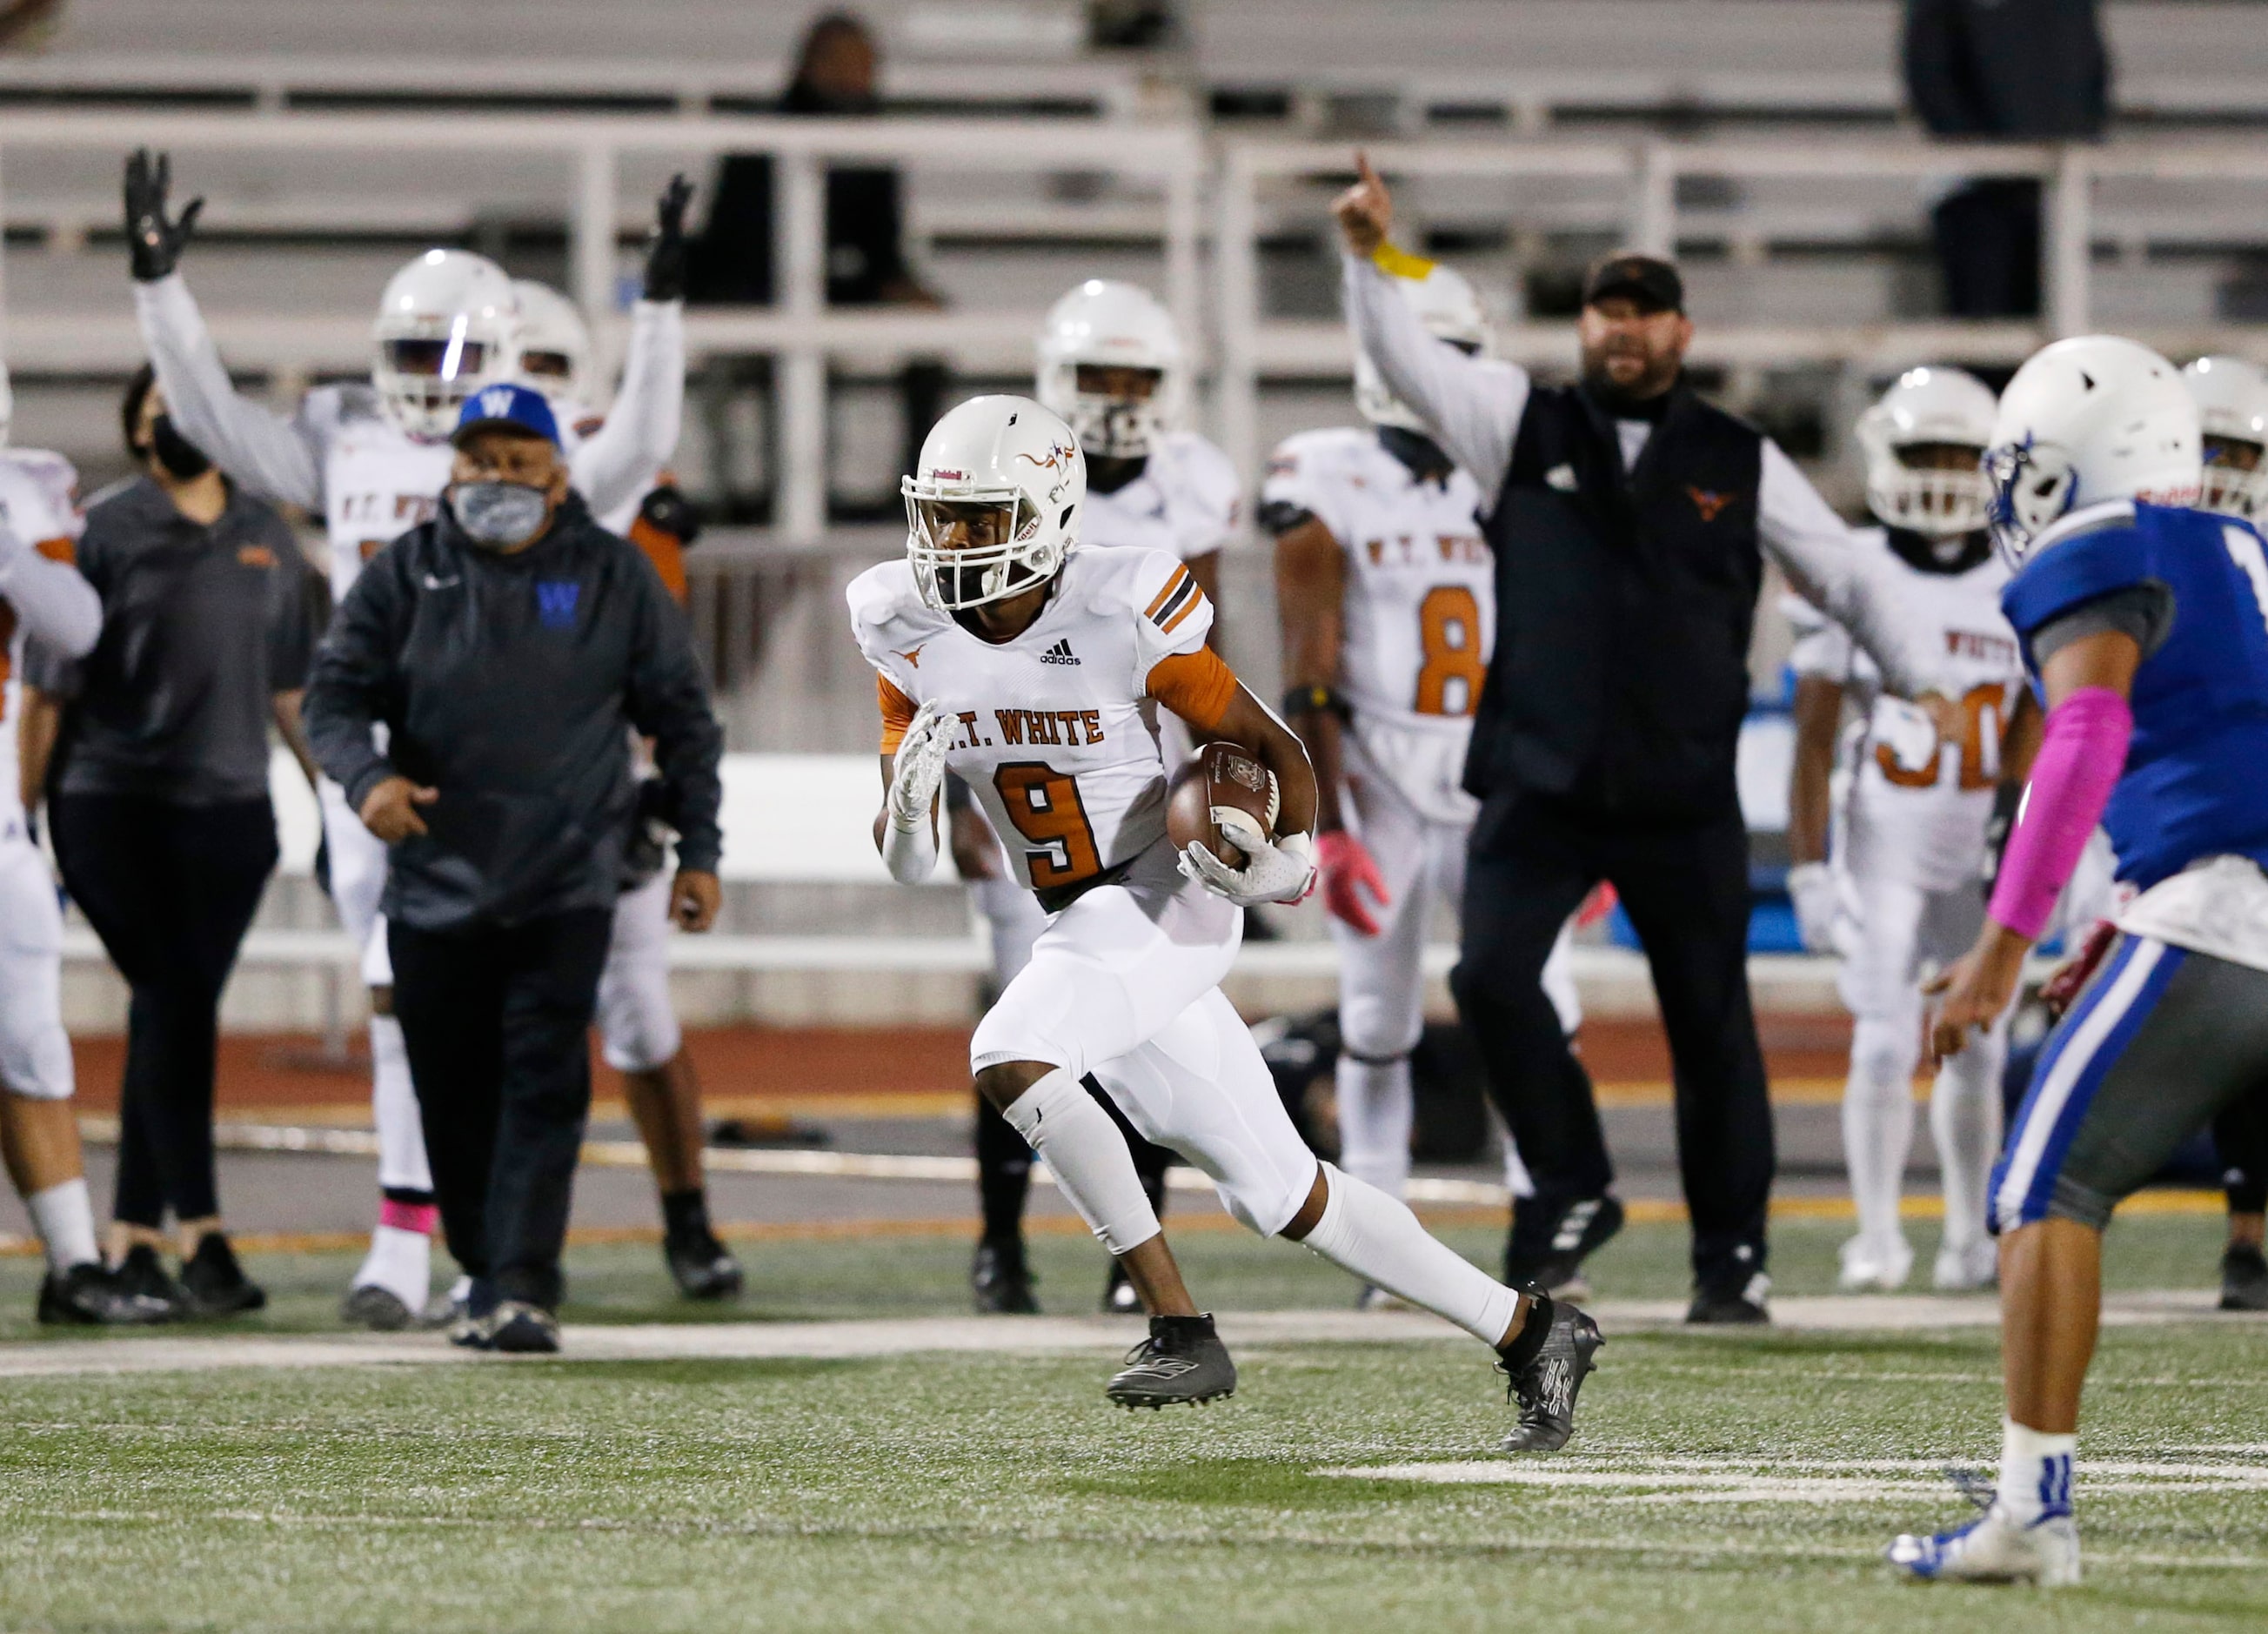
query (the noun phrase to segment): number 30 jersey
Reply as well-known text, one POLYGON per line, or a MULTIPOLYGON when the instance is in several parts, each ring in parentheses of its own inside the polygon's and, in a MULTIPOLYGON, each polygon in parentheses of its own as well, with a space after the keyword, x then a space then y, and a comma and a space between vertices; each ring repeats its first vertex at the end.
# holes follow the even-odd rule
POLYGON ((1783 604, 1799 637, 1789 661, 1798 675, 1815 675, 1845 688, 1858 706, 1859 720, 1845 733, 1837 761, 1848 781, 1837 834, 1842 864, 1859 878, 1894 880, 1933 892, 1974 885, 1982 869, 1984 833, 2000 773, 2000 746, 2024 681, 2021 649, 1999 603, 2008 573, 1993 552, 1957 570, 1934 571, 1917 567, 1892 548, 1883 529, 1855 530, 1857 548, 1878 551, 1887 559, 1912 627, 1926 632, 1940 661, 1940 673, 1962 710, 1961 741, 1939 745, 1926 714, 1883 690, 1877 668, 1842 627, 1792 595, 1783 604))
POLYGON ((1473 804, 1458 786, 1471 725, 1491 651, 1495 622, 1492 562, 1475 518, 1482 499, 1478 486, 1461 469, 1441 481, 1418 478, 1367 430, 1336 428, 1300 433, 1283 442, 1271 459, 1263 490, 1263 506, 1291 506, 1315 516, 1338 541, 1346 563, 1337 689, 1352 709, 1352 732, 1369 758, 1427 814, 1452 821, 1469 821, 1473 804))
POLYGON ((1164 550, 1082 546, 1071 552, 1038 618, 1015 639, 996 644, 923 602, 909 563, 893 560, 862 573, 846 593, 856 639, 878 676, 884 754, 894 753, 917 706, 935 699, 957 717, 946 764, 974 792, 1026 881, 1051 907, 1129 864, 1165 835, 1166 772, 1160 748, 1157 709, 1163 703, 1202 732, 1217 725, 1233 696, 1237 679, 1204 644, 1213 613, 1186 565, 1164 550))

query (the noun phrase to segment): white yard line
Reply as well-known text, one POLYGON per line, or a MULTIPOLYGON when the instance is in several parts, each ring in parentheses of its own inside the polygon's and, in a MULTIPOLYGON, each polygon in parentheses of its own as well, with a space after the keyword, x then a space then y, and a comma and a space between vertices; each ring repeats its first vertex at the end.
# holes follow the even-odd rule
MULTIPOLYGON (((565 1360, 842 1358, 939 1352, 1066 1353, 1123 1351, 1139 1338, 1139 1327, 1126 1319, 1094 1316, 1012 1318, 936 1317, 853 1321, 569 1326, 563 1334, 565 1360)), ((453 1348, 440 1334, 160 1335, 0 1344, 0 1377, 449 1363, 498 1361, 453 1348)), ((1809 1332, 1896 1331, 1992 1325, 1998 1318, 1992 1300, 1914 1296, 1830 1297, 1776 1299, 1773 1313, 1782 1330, 1809 1332)), ((1422 1313, 1310 1310, 1223 1314, 1222 1333, 1235 1345, 1433 1342, 1462 1337, 1447 1324, 1422 1313)), ((2257 1318, 2217 1316, 2208 1291, 2113 1295, 2105 1300, 2104 1321, 2110 1325, 2154 1325, 2173 1321, 2257 1321, 2257 1318)), ((1681 1301, 1604 1301, 1592 1306, 1608 1334, 1668 1330, 1704 1337, 1753 1336, 1755 1329, 1687 1329, 1681 1301)))

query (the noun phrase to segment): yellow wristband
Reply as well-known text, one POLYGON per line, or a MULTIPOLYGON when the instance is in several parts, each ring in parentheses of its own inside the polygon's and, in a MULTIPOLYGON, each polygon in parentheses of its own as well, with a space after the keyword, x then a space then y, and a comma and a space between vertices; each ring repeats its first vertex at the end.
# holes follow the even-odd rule
POLYGON ((1381 244, 1372 255, 1373 263, 1388 275, 1420 282, 1427 277, 1437 263, 1431 260, 1408 252, 1388 241, 1381 244))

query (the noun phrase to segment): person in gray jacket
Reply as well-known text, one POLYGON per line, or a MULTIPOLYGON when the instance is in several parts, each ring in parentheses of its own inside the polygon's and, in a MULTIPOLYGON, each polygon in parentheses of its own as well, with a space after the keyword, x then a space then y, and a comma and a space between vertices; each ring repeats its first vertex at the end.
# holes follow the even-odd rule
POLYGON ((396 995, 446 1242, 475 1284, 459 1343, 507 1351, 556 1351, 561 1252, 590 1093, 586 1039, 637 803, 629 752, 630 729, 650 738, 679 848, 673 914, 685 930, 707 930, 718 909, 721 738, 681 615, 643 552, 600 526, 571 484, 554 416, 539 393, 500 385, 468 399, 455 433, 453 472, 438 515, 384 547, 358 577, 318 651, 306 713, 314 753, 365 826, 391 848, 383 898, 396 995), (371 728, 387 728, 382 754, 371 728))

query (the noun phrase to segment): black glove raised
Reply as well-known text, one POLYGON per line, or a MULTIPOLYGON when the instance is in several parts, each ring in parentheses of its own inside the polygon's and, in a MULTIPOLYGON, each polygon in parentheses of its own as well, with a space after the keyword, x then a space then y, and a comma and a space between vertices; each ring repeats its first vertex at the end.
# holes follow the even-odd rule
POLYGON ((675 540, 681 548, 690 548, 698 539, 701 530, 700 520, 690 501, 677 487, 666 483, 651 489, 639 505, 639 519, 675 540))
POLYGON ((153 158, 146 148, 136 150, 126 162, 123 186, 124 215, 133 278, 142 282, 153 282, 172 275, 205 202, 202 196, 191 201, 173 220, 167 217, 170 171, 169 156, 161 152, 153 158))
POLYGON ((688 256, 683 221, 693 188, 681 173, 674 175, 657 202, 655 229, 649 240, 644 276, 643 298, 650 301, 676 301, 684 298, 688 256))

